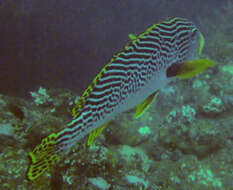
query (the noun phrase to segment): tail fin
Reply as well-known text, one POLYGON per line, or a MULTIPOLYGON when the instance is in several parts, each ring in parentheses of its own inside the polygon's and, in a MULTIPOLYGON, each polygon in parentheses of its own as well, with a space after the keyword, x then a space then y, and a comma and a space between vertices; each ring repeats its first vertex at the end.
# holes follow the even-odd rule
POLYGON ((57 134, 53 133, 52 134, 42 140, 41 144, 37 145, 32 152, 29 153, 29 157, 31 158, 31 163, 28 169, 27 176, 29 180, 34 180, 44 173, 45 171, 55 164, 55 163, 58 158, 58 154, 56 150, 56 142, 57 134))

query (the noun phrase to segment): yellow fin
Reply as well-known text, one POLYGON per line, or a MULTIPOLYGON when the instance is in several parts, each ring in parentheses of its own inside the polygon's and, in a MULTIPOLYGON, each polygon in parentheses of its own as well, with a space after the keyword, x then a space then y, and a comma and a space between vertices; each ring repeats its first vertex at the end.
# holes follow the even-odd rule
POLYGON ((87 145, 90 146, 91 146, 91 145, 93 142, 102 132, 107 126, 108 122, 106 122, 106 123, 99 127, 95 129, 89 134, 88 141, 87 145))
POLYGON ((72 116, 75 118, 77 118, 79 114, 79 105, 77 104, 76 103, 72 110, 72 116))
POLYGON ((201 32, 199 32, 200 44, 198 51, 198 53, 200 56, 204 47, 205 41, 204 37, 201 32))
POLYGON ((197 59, 199 60, 186 61, 182 64, 177 72, 176 77, 179 78, 183 79, 187 78, 191 78, 197 74, 203 71, 209 67, 211 67, 216 64, 216 63, 210 60, 204 59, 197 59))
POLYGON ((134 41, 138 38, 133 34, 128 34, 128 38, 129 37, 131 41, 134 41))
POLYGON ((34 180, 44 173, 45 171, 55 164, 56 160, 58 159, 58 155, 56 152, 55 146, 56 140, 57 135, 54 133, 43 139, 42 140, 41 144, 37 145, 32 152, 29 153, 29 157, 31 158, 31 163, 29 167, 27 172, 27 176, 29 180, 34 180))
POLYGON ((156 98, 158 94, 158 90, 156 91, 145 99, 145 100, 138 105, 136 109, 135 118, 138 118, 144 114, 142 113, 146 113, 144 112, 149 108, 152 103, 153 99, 154 99, 156 98))

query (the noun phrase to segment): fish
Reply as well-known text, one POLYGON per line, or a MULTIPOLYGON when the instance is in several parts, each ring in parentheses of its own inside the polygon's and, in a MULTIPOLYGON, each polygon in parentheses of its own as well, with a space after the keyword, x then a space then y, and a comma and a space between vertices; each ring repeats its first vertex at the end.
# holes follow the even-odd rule
POLYGON ((184 79, 191 78, 217 63, 213 61, 199 58, 204 47, 205 41, 204 37, 200 31, 194 23, 187 19, 178 17, 172 17, 151 26, 139 35, 129 34, 130 40, 122 50, 111 58, 82 94, 72 111, 73 119, 62 130, 52 134, 42 139, 41 144, 37 145, 29 154, 30 162, 27 173, 27 178, 32 181, 36 179, 49 169, 53 167, 58 159, 63 156, 76 144, 87 135, 89 135, 87 143, 89 147, 93 142, 102 132, 107 126, 110 120, 115 116, 129 109, 136 107, 135 119, 141 117, 151 104, 158 94, 160 89, 166 86, 172 81, 177 81, 177 79, 184 79))

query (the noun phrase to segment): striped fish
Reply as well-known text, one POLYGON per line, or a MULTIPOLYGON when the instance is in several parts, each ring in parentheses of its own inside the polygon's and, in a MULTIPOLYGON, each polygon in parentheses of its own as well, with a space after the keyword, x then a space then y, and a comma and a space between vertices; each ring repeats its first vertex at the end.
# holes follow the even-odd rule
POLYGON ((158 90, 166 85, 175 78, 190 78, 216 63, 205 59, 190 60, 197 57, 202 51, 204 44, 204 39, 201 33, 193 23, 186 19, 174 17, 149 27, 145 32, 137 36, 129 34, 130 42, 117 54, 110 61, 100 72, 84 92, 73 110, 73 120, 64 129, 57 133, 52 134, 42 140, 41 144, 37 145, 29 155, 31 159, 31 163, 28 170, 27 177, 32 181, 42 174, 49 168, 54 165, 59 156, 69 149, 85 136, 89 133, 88 144, 89 146, 93 141, 103 130, 107 126, 107 122, 120 113, 137 105, 136 114, 136 118, 142 115, 149 106, 158 93, 158 90))

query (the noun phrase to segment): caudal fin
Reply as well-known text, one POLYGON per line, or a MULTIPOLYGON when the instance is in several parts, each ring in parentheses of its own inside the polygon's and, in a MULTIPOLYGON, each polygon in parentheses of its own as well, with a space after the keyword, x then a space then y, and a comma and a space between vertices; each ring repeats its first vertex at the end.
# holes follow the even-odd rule
POLYGON ((58 158, 58 154, 56 151, 56 146, 55 148, 56 142, 57 134, 54 133, 43 139, 42 140, 41 144, 37 145, 32 152, 29 153, 29 157, 31 158, 31 163, 29 167, 27 172, 27 176, 29 180, 34 180, 44 173, 45 171, 55 164, 55 163, 58 158))

